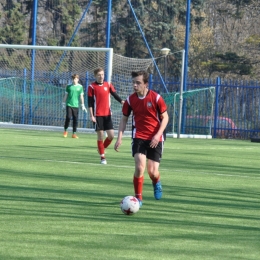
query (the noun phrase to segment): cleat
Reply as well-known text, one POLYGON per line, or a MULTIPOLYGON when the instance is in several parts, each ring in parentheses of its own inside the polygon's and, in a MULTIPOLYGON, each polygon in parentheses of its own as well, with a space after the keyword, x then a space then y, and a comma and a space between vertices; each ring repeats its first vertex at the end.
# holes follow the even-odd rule
POLYGON ((106 165, 107 163, 106 159, 101 159, 101 164, 102 164, 106 165))
POLYGON ((160 181, 156 182, 158 183, 153 183, 154 191, 154 196, 156 200, 160 200, 162 196, 162 186, 160 181))
POLYGON ((67 131, 64 131, 63 135, 65 139, 67 137, 68 133, 67 131))
POLYGON ((75 133, 74 135, 73 133, 72 138, 74 138, 78 139, 78 137, 75 133))
POLYGON ((138 199, 139 203, 139 208, 141 208, 143 203, 142 204, 142 200, 138 199))

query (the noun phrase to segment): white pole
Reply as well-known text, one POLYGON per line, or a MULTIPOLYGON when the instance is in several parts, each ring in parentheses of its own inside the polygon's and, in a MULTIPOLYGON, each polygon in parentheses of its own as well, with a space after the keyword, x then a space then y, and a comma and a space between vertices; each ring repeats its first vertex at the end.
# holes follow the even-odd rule
POLYGON ((113 50, 111 47, 109 50, 108 56, 108 60, 107 75, 107 81, 110 82, 111 82, 112 78, 112 73, 113 57, 113 50))
MULTIPOLYGON (((173 121, 172 119, 173 125, 173 137, 174 139, 174 135, 175 131, 174 133, 175 127, 175 109, 176 105, 175 107, 176 100, 176 96, 179 94, 177 93, 174 94, 173 103, 173 121)), ((177 131, 179 130, 177 129, 176 129, 177 131)))
POLYGON ((4 44, 0 44, 0 48, 6 48, 13 49, 11 48, 18 49, 26 49, 45 50, 59 50, 64 51, 68 50, 83 51, 87 51, 100 52, 109 51, 113 48, 104 48, 86 47, 75 47, 57 46, 51 46, 29 45, 14 45, 4 44))
POLYGON ((182 50, 182 65, 181 78, 180 91, 180 95, 179 112, 178 129, 177 134, 177 138, 180 138, 181 126, 182 116, 182 112, 183 96, 183 89, 184 73, 184 69, 185 65, 184 67, 185 55, 185 50, 182 50))

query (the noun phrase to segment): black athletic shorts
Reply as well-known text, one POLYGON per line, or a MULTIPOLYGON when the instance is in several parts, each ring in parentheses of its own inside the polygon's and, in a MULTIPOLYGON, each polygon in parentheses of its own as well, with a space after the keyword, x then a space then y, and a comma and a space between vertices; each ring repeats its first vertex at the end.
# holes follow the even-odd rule
POLYGON ((96 123, 94 123, 95 131, 98 131, 102 130, 104 131, 114 129, 113 127, 113 123, 112 120, 111 115, 107 116, 96 116, 96 123))
POLYGON ((163 142, 159 142, 156 148, 151 148, 150 145, 151 140, 144 140, 136 138, 134 138, 132 142, 132 156, 134 157, 135 154, 138 153, 144 154, 149 159, 160 163, 163 151, 163 142))

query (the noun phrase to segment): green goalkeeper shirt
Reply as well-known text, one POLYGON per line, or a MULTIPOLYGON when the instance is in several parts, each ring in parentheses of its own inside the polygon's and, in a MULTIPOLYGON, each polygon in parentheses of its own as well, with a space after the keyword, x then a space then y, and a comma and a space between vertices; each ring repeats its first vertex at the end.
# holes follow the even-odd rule
POLYGON ((68 94, 66 102, 66 105, 72 107, 79 107, 79 99, 80 95, 84 93, 83 90, 83 86, 80 84, 76 84, 78 85, 71 84, 66 87, 66 93, 68 94))

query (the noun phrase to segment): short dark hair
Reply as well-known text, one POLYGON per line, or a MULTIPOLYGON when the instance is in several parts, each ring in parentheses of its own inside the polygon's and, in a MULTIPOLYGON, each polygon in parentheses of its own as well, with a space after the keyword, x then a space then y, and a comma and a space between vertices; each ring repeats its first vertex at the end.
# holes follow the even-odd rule
POLYGON ((147 83, 149 79, 149 75, 147 71, 134 71, 131 73, 132 77, 133 78, 134 78, 138 76, 141 76, 142 74, 143 78, 144 83, 147 83))
POLYGON ((79 75, 77 74, 73 74, 72 77, 72 79, 78 78, 79 80, 79 75))
POLYGON ((105 70, 101 67, 99 67, 95 69, 94 72, 94 76, 95 76, 100 72, 105 70))

